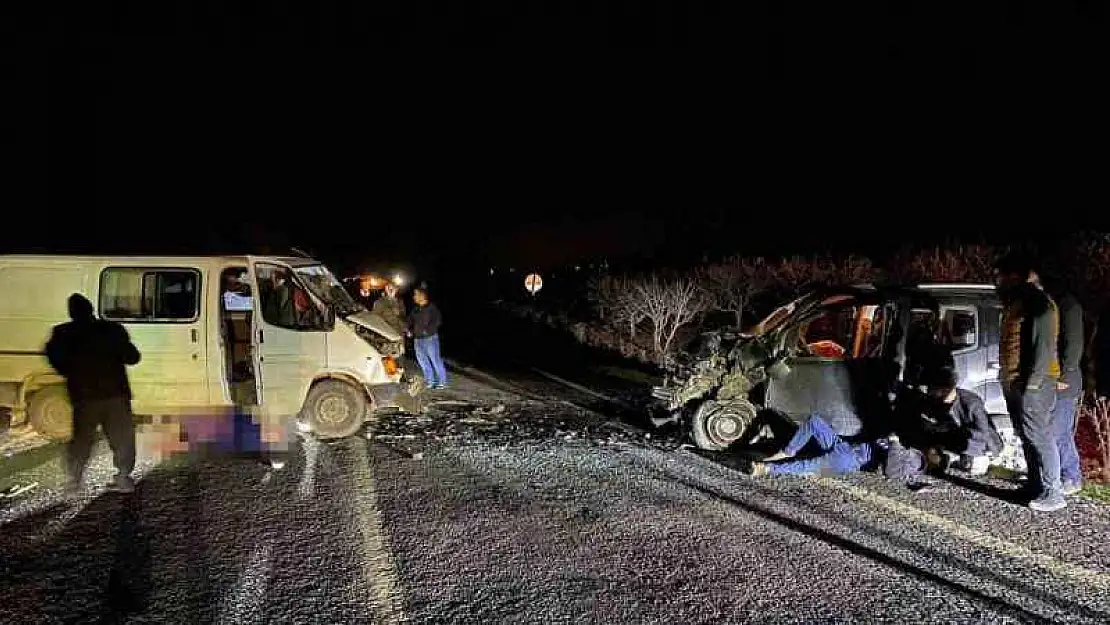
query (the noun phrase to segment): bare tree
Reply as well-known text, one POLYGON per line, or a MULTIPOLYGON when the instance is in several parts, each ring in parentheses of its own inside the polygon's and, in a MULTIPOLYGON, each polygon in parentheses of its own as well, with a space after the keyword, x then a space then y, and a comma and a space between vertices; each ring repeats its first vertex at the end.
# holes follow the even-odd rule
POLYGON ((792 296, 798 295, 808 290, 824 286, 860 284, 873 281, 878 272, 869 259, 861 256, 850 255, 842 257, 824 255, 808 256, 794 256, 781 259, 775 263, 770 273, 782 294, 792 296))
POLYGON ((590 279, 587 286, 587 298, 593 306, 599 320, 604 323, 608 323, 617 305, 614 294, 613 285, 615 278, 609 275, 600 275, 590 279))
POLYGON ((855 255, 849 255, 839 258, 826 260, 827 269, 825 273, 826 284, 837 285, 855 285, 873 282, 878 276, 879 272, 870 259, 866 257, 855 255))
POLYGON ((693 321, 709 308, 710 302, 703 289, 692 279, 688 277, 671 279, 662 279, 656 273, 636 280, 632 290, 633 300, 652 325, 653 345, 657 358, 661 361, 669 354, 678 331, 693 321))
POLYGON ((736 328, 742 328, 744 317, 753 299, 773 284, 774 266, 761 257, 757 258, 747 258, 739 256, 734 256, 717 263, 712 264, 699 272, 700 281, 713 304, 720 310, 735 314, 736 328))
POLYGON ((1086 233, 1069 240, 1062 264, 1063 276, 1076 296, 1081 300, 1084 309, 1085 341, 1084 352, 1087 357, 1086 378, 1087 389, 1096 389, 1098 376, 1103 374, 1097 369, 1101 359, 1097 355, 1098 329, 1100 325, 1100 317, 1110 303, 1110 241, 1108 235, 1095 233, 1086 233))
POLYGON ((889 271, 896 280, 907 283, 930 282, 965 283, 990 283, 993 279, 992 267, 996 252, 994 248, 986 245, 975 244, 971 245, 937 246, 924 249, 908 249, 896 255, 890 264, 889 271))
POLYGON ((1099 397, 1093 402, 1080 408, 1082 418, 1088 420, 1095 435, 1098 454, 1097 460, 1104 479, 1110 480, 1110 399, 1103 397, 1099 397))
POLYGON ((602 322, 627 331, 631 339, 635 339, 637 329, 647 317, 641 300, 635 296, 635 280, 628 277, 606 275, 595 279, 591 283, 589 292, 602 322))

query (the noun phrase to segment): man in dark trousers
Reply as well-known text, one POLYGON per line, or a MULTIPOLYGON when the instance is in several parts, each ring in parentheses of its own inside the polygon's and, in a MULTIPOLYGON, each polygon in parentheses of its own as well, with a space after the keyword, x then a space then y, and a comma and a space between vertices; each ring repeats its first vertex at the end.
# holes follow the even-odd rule
POLYGON ((414 345, 418 362, 429 388, 434 389, 444 389, 447 384, 446 368, 441 356, 438 332, 442 321, 440 311, 429 299, 427 292, 424 288, 417 288, 413 294, 415 307, 408 319, 408 332, 414 339, 414 345))
POLYGON ((1058 355, 1059 314, 1055 303, 1038 284, 1039 278, 1032 257, 1022 253, 1010 253, 995 262, 996 287, 1003 306, 999 347, 1000 381, 1015 431, 1021 439, 1028 472, 1029 507, 1035 511, 1052 512, 1066 507, 1060 476, 1060 455, 1052 429, 1052 408, 1061 371, 1058 355))
POLYGON ((93 304, 81 294, 72 294, 68 301, 69 314, 72 321, 56 326, 46 346, 46 355, 53 368, 65 378, 74 416, 73 435, 66 452, 67 489, 71 494, 80 489, 83 472, 89 460, 97 427, 103 428, 112 452, 117 475, 108 486, 111 491, 132 492, 135 486, 131 476, 136 460, 135 428, 131 409, 131 391, 125 366, 140 362, 140 355, 123 326, 118 323, 95 318, 93 304))
POLYGON ((1055 404, 1052 410, 1052 428, 1060 458, 1062 490, 1065 495, 1077 494, 1082 488, 1082 474, 1080 460, 1076 444, 1077 408, 1082 396, 1083 375, 1080 368, 1084 345, 1084 325, 1082 308, 1076 297, 1069 291, 1063 288, 1061 282, 1056 280, 1046 280, 1046 287, 1056 300, 1059 311, 1060 327, 1058 345, 1058 352, 1062 375, 1056 386, 1055 404))

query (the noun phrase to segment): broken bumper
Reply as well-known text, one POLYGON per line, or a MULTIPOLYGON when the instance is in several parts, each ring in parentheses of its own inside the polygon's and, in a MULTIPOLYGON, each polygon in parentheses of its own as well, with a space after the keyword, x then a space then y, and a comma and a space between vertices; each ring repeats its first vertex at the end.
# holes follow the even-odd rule
POLYGON ((369 388, 368 391, 373 401, 374 410, 399 410, 406 413, 415 414, 421 413, 423 408, 422 399, 426 389, 419 378, 404 379, 399 382, 377 385, 369 388))

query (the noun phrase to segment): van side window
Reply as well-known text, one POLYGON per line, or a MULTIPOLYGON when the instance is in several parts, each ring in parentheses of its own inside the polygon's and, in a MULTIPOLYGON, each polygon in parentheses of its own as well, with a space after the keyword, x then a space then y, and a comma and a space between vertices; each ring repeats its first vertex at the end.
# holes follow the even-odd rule
POLYGON ((189 269, 136 268, 131 267, 110 267, 102 271, 100 280, 99 308, 101 317, 122 322, 175 322, 192 321, 197 318, 199 309, 200 279, 199 272, 189 269))
POLYGON ((323 314, 304 288, 298 283, 292 271, 284 267, 262 263, 257 263, 255 267, 262 318, 269 324, 287 329, 311 331, 324 329, 324 321, 323 314))
POLYGON ((978 346, 978 327, 976 311, 971 308, 949 308, 943 310, 941 325, 941 338, 943 343, 953 351, 959 351, 978 346))

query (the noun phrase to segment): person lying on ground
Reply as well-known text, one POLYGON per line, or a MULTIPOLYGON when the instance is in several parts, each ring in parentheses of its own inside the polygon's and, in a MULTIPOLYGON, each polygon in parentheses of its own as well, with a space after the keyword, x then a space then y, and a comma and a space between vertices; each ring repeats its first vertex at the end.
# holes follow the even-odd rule
POLYGON ((785 447, 779 452, 761 461, 750 461, 741 469, 751 476, 777 476, 788 475, 803 476, 844 474, 864 470, 881 470, 888 478, 903 481, 908 481, 929 471, 945 469, 946 458, 936 449, 923 451, 902 446, 897 436, 891 435, 868 442, 850 442, 842 439, 820 415, 815 413, 802 423, 785 447), (819 449, 819 454, 806 458, 796 458, 801 451, 813 441, 819 449))

